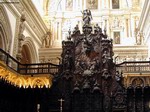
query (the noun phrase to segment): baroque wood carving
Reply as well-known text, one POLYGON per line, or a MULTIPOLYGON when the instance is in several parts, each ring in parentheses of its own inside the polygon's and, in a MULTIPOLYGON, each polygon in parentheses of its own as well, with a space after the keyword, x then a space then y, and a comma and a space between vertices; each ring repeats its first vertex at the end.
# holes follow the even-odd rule
POLYGON ((83 33, 81 33, 77 24, 73 32, 69 31, 69 33, 68 40, 62 42, 62 46, 63 50, 62 55, 62 63, 63 67, 62 71, 63 81, 63 85, 67 85, 70 84, 70 88, 69 86, 63 88, 63 93, 67 93, 63 96, 65 100, 66 101, 67 101, 64 105, 65 112, 69 112, 70 110, 68 109, 72 109, 73 112, 76 111, 81 111, 85 112, 86 110, 93 111, 99 111, 110 112, 114 108, 126 109, 125 104, 126 102, 125 97, 125 93, 124 89, 122 85, 122 74, 115 70, 115 65, 113 62, 113 44, 112 39, 108 39, 106 32, 106 30, 102 31, 102 30, 97 23, 94 27, 94 32, 92 32, 93 30, 91 23, 92 18, 91 11, 87 9, 82 12, 83 16, 83 33), (65 106, 70 106, 70 108, 66 108, 65 106), (81 108, 79 104, 83 105, 81 108), (97 97, 97 99, 93 98, 97 97))

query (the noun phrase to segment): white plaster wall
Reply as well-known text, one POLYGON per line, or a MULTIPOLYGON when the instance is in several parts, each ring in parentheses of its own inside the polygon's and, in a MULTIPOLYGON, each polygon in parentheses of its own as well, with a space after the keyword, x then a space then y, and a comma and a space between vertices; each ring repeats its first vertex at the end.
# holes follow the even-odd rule
POLYGON ((15 36, 16 24, 16 18, 10 10, 5 6, 4 6, 6 10, 10 24, 11 28, 10 28, 12 32, 12 37, 8 37, 11 39, 10 54, 11 56, 13 52, 14 40, 15 36))

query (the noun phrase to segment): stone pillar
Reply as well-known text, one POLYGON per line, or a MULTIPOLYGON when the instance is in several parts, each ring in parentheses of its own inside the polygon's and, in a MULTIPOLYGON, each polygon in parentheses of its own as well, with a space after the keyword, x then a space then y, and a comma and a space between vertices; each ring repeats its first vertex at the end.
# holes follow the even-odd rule
POLYGON ((124 23, 124 36, 127 37, 127 18, 125 16, 123 21, 124 23))
POLYGON ((109 20, 109 16, 105 16, 103 21, 103 25, 102 29, 104 30, 105 27, 106 29, 106 33, 109 37, 110 35, 110 29, 109 20))
POLYGON ((58 40, 62 41, 62 30, 61 32, 62 26, 62 19, 60 19, 59 22, 59 26, 57 27, 59 27, 58 31, 59 29, 58 33, 59 31, 58 36, 58 40))
POLYGON ((76 11, 77 10, 77 6, 76 3, 77 5, 77 0, 72 0, 73 4, 73 9, 72 7, 73 11, 76 11))
MULTIPOLYGON (((82 5, 83 3, 82 7, 82 11, 84 9, 86 9, 86 0, 83 0, 83 1, 82 5)), ((81 1, 82 1, 82 0, 81 0, 81 1)))
POLYGON ((82 2, 83 4, 82 0, 78 0, 78 10, 82 10, 82 2))
POLYGON ((25 12, 24 13, 23 11, 20 19, 20 23, 18 37, 18 49, 16 57, 19 62, 21 62, 22 58, 22 44, 25 38, 25 37, 23 33, 25 29, 25 23, 26 17, 25 16, 25 12))
POLYGON ((52 37, 52 46, 55 47, 55 42, 57 39, 57 24, 56 20, 53 20, 52 23, 53 24, 52 27, 53 25, 52 32, 53 36, 52 37))
POLYGON ((109 0, 104 0, 105 2, 105 8, 108 9, 109 7, 109 0))
POLYGON ((132 33, 131 24, 132 20, 131 22, 131 16, 128 20, 128 22, 129 30, 128 28, 129 33, 129 37, 132 37, 132 33))
POLYGON ((101 6, 103 10, 105 7, 105 0, 102 0, 101 3, 102 3, 101 6))
POLYGON ((79 22, 79 30, 82 31, 82 25, 83 27, 82 22, 82 17, 81 20, 79 22))
POLYGON ((106 25, 107 30, 107 34, 110 38, 110 28, 109 19, 109 15, 106 19, 107 27, 106 25))
POLYGON ((131 36, 129 34, 130 31, 129 30, 129 18, 126 18, 126 33, 127 37, 131 36))
POLYGON ((51 37, 51 41, 50 45, 52 48, 52 43, 54 39, 54 27, 53 20, 50 20, 50 27, 51 37))
POLYGON ((102 1, 100 0, 98 0, 98 9, 99 11, 102 7, 102 1))
POLYGON ((134 22, 133 27, 133 36, 136 37, 135 30, 136 32, 136 17, 133 18, 133 24, 134 22))
POLYGON ((62 26, 62 19, 57 19, 55 22, 55 29, 54 34, 55 34, 53 43, 53 47, 59 47, 60 48, 61 47, 62 37, 62 30, 61 32, 62 26))

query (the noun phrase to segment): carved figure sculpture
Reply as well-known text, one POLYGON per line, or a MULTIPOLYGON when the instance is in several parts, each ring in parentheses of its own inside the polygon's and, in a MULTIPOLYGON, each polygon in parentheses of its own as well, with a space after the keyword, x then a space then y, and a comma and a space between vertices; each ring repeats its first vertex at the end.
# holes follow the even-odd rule
POLYGON ((92 18, 91 11, 87 9, 82 12, 83 16, 84 27, 85 26, 89 26, 92 18))

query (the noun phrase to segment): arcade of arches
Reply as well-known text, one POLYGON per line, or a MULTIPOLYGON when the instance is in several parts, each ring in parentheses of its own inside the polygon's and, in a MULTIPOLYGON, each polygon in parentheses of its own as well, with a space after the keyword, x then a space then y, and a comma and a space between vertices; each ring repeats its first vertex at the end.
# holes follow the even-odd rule
POLYGON ((150 0, 15 0, 2 0, 0 3, 0 90, 0 112, 150 112, 150 100, 149 96, 150 90, 150 59, 150 30, 149 32, 150 24, 150 0))

